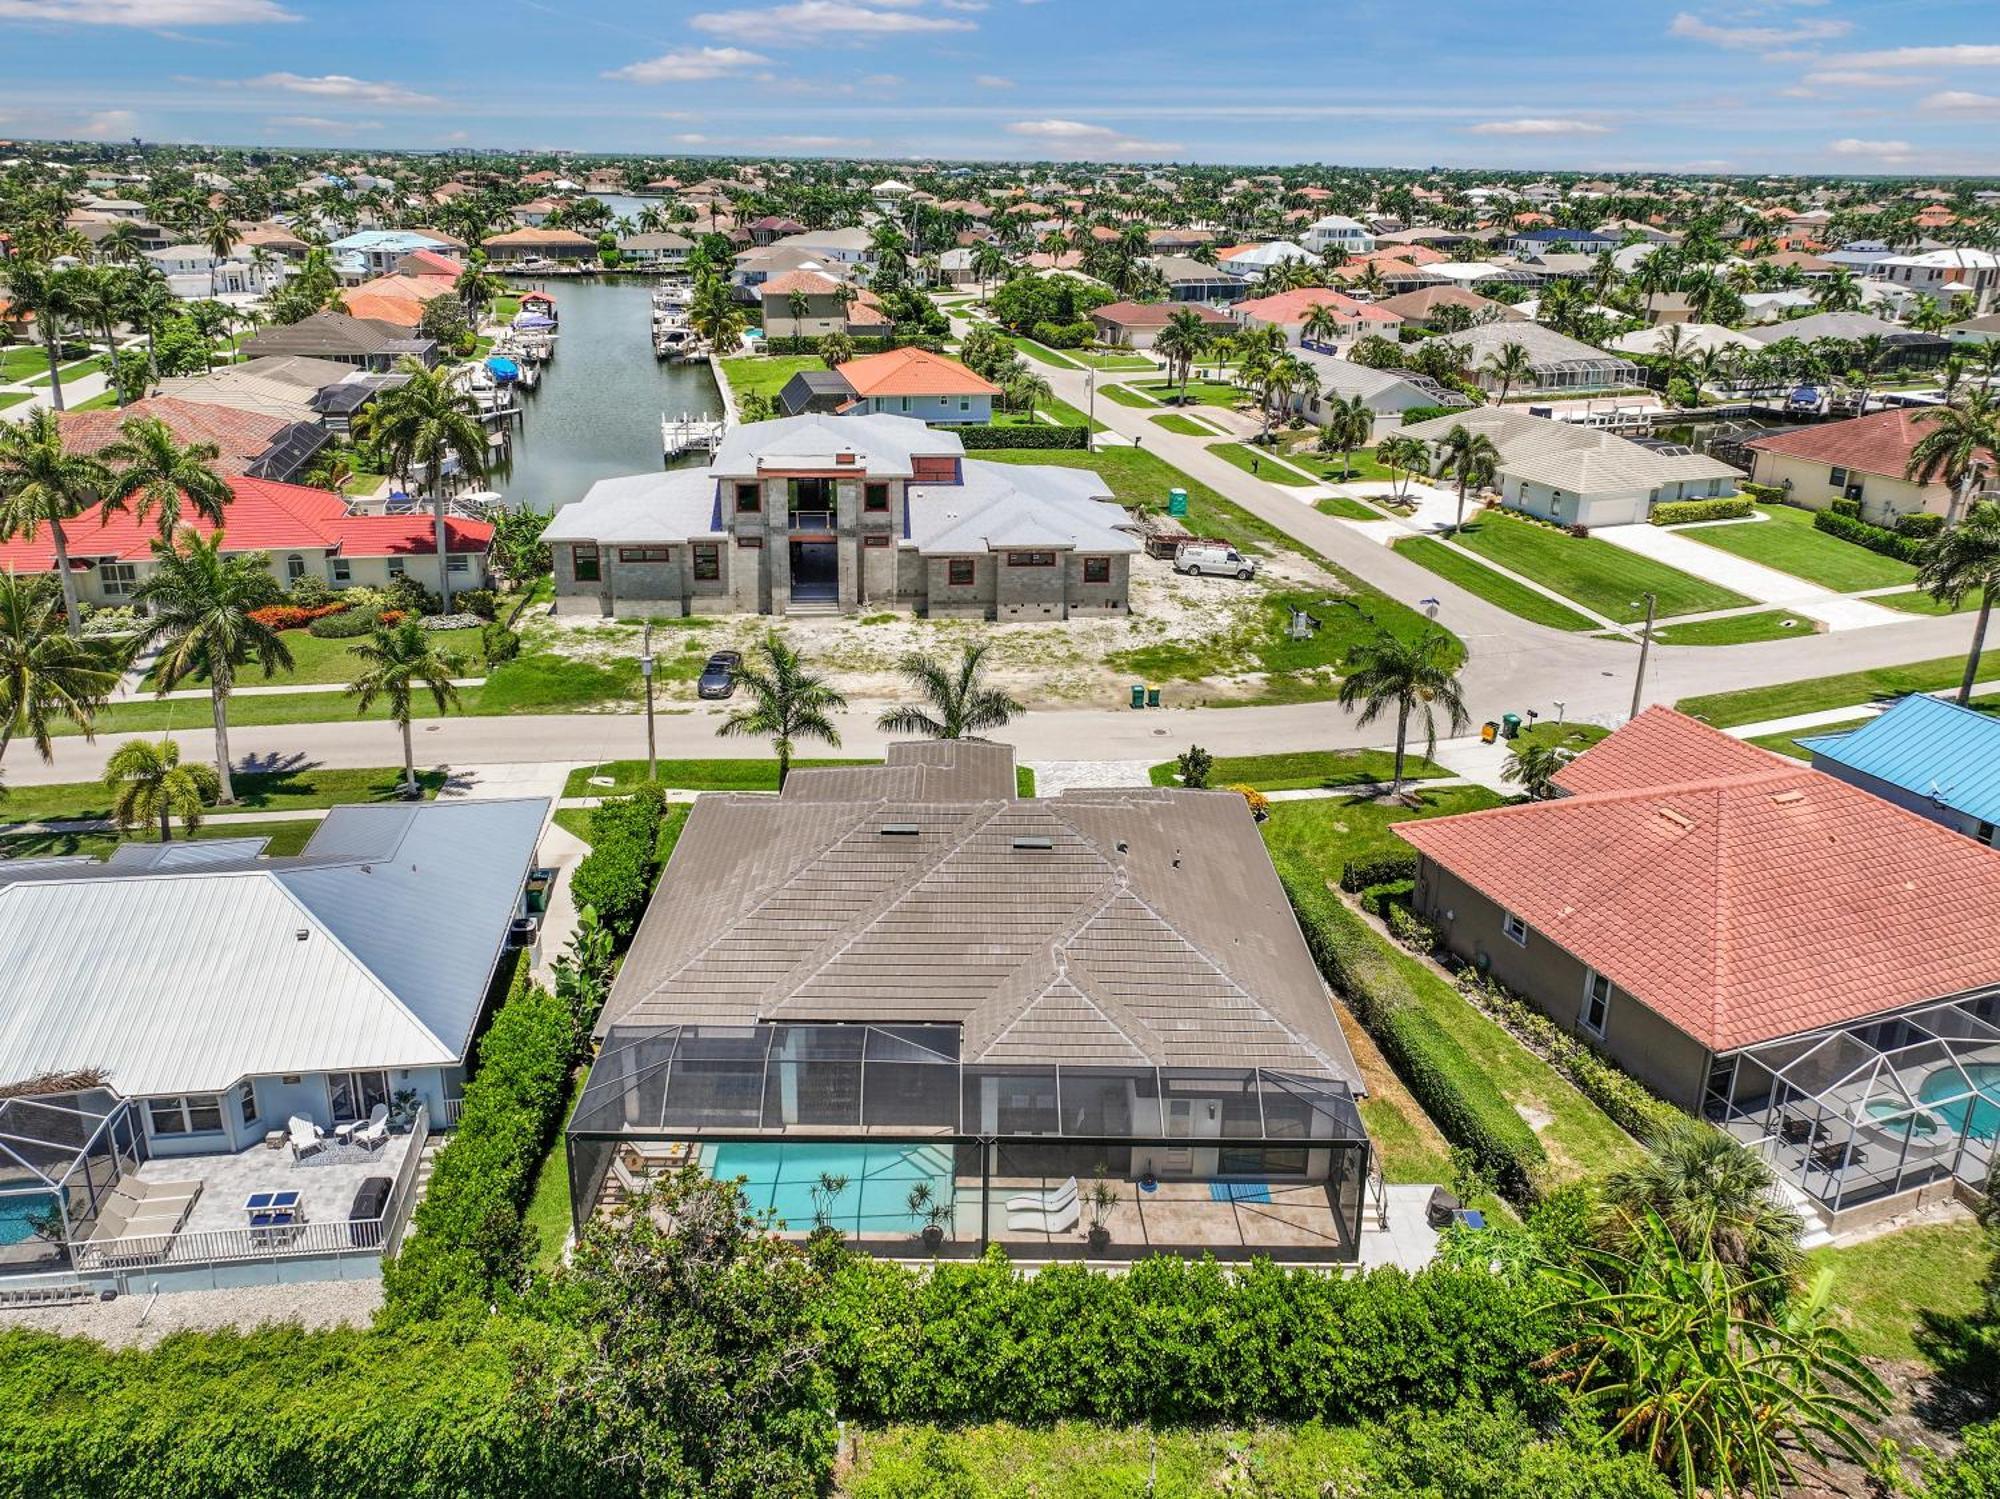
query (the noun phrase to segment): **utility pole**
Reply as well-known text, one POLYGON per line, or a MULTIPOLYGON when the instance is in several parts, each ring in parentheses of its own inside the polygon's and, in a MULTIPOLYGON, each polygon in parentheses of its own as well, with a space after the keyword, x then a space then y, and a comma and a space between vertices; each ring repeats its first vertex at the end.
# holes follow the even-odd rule
POLYGON ((1655 592, 1644 593, 1646 613, 1640 640, 1641 648, 1635 678, 1630 717, 1636 718, 1641 712, 1645 677, 1650 647, 1652 641, 1657 600, 1655 592))
POLYGON ((657 780, 654 697, 654 674, 655 660, 652 649, 653 626, 649 620, 644 629, 640 666, 645 690, 647 753, 647 778, 649 782, 657 780))
POLYGON ((1087 403, 1086 450, 1094 453, 1094 427, 1095 365, 1087 366, 1087 403))

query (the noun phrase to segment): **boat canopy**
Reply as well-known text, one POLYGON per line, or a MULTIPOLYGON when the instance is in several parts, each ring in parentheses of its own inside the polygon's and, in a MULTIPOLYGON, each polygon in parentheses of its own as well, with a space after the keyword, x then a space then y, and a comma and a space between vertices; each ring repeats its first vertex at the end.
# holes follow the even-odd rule
POLYGON ((520 374, 520 366, 512 359, 499 356, 491 356, 485 362, 486 368, 499 381, 510 381, 518 379, 520 374))

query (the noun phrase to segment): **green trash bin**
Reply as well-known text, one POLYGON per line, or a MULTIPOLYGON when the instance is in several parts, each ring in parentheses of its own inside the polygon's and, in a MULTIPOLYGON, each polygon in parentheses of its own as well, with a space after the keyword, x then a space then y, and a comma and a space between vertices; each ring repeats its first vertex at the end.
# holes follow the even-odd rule
POLYGON ((1143 709, 1146 704, 1146 690, 1144 684, 1133 684, 1131 688, 1131 708, 1136 709, 1143 709))
POLYGON ((1169 515, 1175 517, 1184 517, 1188 514, 1189 504, 1187 491, 1182 488, 1172 488, 1169 493, 1167 510, 1169 515))
POLYGON ((1146 705, 1150 708, 1157 708, 1161 706, 1161 689, 1157 687, 1149 687, 1146 696, 1146 705))
POLYGON ((1512 739, 1517 738, 1521 730, 1522 720, 1520 715, 1510 712, 1502 715, 1502 731, 1505 738, 1512 739))

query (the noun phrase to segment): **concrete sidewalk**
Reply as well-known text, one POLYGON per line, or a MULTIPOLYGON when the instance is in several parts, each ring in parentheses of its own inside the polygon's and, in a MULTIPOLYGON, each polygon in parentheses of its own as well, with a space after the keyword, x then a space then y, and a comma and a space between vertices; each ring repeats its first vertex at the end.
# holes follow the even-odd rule
MULTIPOLYGON (((1622 549, 1734 591, 1762 604, 1804 614, 1825 624, 1829 631, 1844 631, 1904 622, 1908 615, 1847 596, 1835 590, 1683 536, 1673 528, 1644 524, 1598 527, 1592 535, 1622 549)), ((1767 521, 1735 521, 1732 525, 1774 524, 1767 521)))

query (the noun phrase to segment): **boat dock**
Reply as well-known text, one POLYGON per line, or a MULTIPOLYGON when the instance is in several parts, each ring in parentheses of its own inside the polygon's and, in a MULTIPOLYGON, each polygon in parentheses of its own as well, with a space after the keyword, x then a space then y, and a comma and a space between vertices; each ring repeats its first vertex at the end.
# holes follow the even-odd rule
POLYGON ((712 455, 720 444, 726 431, 726 424, 722 419, 710 417, 705 413, 698 417, 684 413, 677 419, 663 412, 661 419, 662 446, 665 460, 670 462, 697 451, 712 455))

